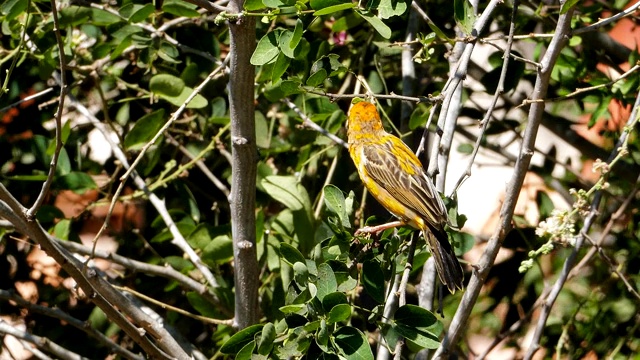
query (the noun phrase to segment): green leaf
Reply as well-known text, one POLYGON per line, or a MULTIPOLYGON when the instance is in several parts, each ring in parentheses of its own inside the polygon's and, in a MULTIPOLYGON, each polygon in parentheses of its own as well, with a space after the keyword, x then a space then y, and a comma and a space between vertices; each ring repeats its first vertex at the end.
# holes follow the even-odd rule
POLYGON ((162 127, 164 123, 164 109, 160 109, 148 114, 139 119, 125 137, 124 141, 124 145, 127 150, 139 150, 148 142, 149 142, 162 127))
POLYGON ((540 219, 545 219, 550 216, 552 211, 555 209, 555 205, 547 193, 542 191, 538 191, 536 195, 536 202, 537 202, 540 214, 540 219))
POLYGON ((85 7, 72 5, 59 11, 59 24, 61 28, 68 27, 73 27, 81 25, 89 21, 92 13, 92 9, 85 7))
POLYGON ((287 243, 280 243, 280 254, 282 255, 282 259, 287 263, 292 266, 297 262, 305 264, 305 259, 302 253, 298 249, 287 243))
POLYGON ((469 233, 463 232, 452 232, 451 235, 452 238, 456 244, 454 251, 457 256, 461 256, 471 250, 475 244, 475 237, 469 233))
POLYGON ((276 32, 270 32, 262 37, 258 43, 255 50, 250 59, 250 63, 257 66, 266 64, 270 62, 275 59, 280 51, 278 47, 279 40, 276 32))
POLYGON ((408 7, 406 0, 381 0, 377 8, 379 17, 383 19, 387 19, 395 16, 399 16, 405 13, 408 7))
POLYGON ((276 337, 276 331, 275 326, 271 323, 267 323, 263 328, 260 338, 257 344, 258 346, 258 354, 265 355, 269 355, 273 347, 274 342, 276 337))
POLYGON ((307 304, 293 304, 289 305, 286 305, 279 308, 279 312, 280 311, 284 314, 296 314, 303 310, 307 308, 307 304))
POLYGON ((221 263, 225 262, 233 258, 233 243, 229 235, 220 235, 212 239, 207 246, 203 249, 202 260, 210 264, 215 262, 221 263))
POLYGON ((366 336, 359 330, 350 326, 343 326, 336 331, 333 335, 335 344, 343 356, 350 360, 373 360, 374 358, 366 336))
MULTIPOLYGON (((210 243, 213 239, 217 237, 224 236, 228 237, 230 232, 230 225, 214 226, 207 223, 201 223, 194 227, 188 234, 186 238, 190 246, 191 246, 195 249, 203 251, 210 243)), ((194 223, 190 216, 188 217, 190 223, 194 223)))
POLYGON ((61 219, 54 227, 53 235, 59 239, 68 240, 70 231, 71 223, 70 219, 61 219))
POLYGON ((351 1, 343 0, 311 0, 309 4, 310 4, 311 9, 315 10, 319 10, 330 7, 335 5, 347 3, 351 3, 351 1))
POLYGON ((256 145, 258 148, 267 149, 270 147, 271 137, 269 131, 269 125, 266 118, 261 112, 256 110, 255 113, 256 141, 256 145))
POLYGON ((134 23, 140 22, 145 20, 155 11, 155 7, 152 3, 148 3, 135 10, 128 19, 129 22, 134 23))
POLYGON ((200 314, 207 317, 213 318, 217 318, 221 315, 216 311, 215 312, 215 307, 208 301, 199 294, 195 292, 191 291, 186 294, 187 300, 192 307, 200 314))
POLYGON ((288 45, 290 49, 294 49, 297 47, 301 40, 303 35, 304 29, 304 25, 301 19, 299 18, 298 17, 293 33, 293 35, 288 45))
POLYGON ((394 315, 394 321, 399 324, 411 327, 421 327, 425 328, 430 327, 437 323, 437 318, 429 311, 419 306, 408 304, 397 309, 394 315))
POLYGON ((252 358, 255 354, 253 353, 255 349, 256 343, 255 345, 255 341, 250 341, 238 351, 235 355, 235 360, 252 360, 252 358))
POLYGON ((234 354, 241 350, 243 347, 253 340, 255 335, 263 329, 264 325, 260 324, 256 324, 248 327, 242 330, 235 334, 224 343, 220 349, 220 352, 227 354, 234 354))
POLYGON ((291 60, 284 51, 279 53, 275 62, 272 69, 271 81, 274 83, 278 82, 282 77, 288 68, 290 64, 291 60))
POLYGON ((367 260, 362 265, 362 270, 361 274, 363 287, 373 299, 379 303, 384 303, 385 299, 385 288, 384 286, 385 282, 384 275, 379 262, 375 260, 367 260))
POLYGON ((370 12, 359 10, 355 11, 365 20, 371 24, 374 28, 383 38, 388 39, 391 37, 391 29, 379 18, 370 12))
POLYGON ((165 0, 163 5, 162 10, 170 14, 180 17, 188 17, 193 18, 201 16, 199 12, 196 10, 196 6, 182 1, 176 0, 165 0))
POLYGON ((39 210, 36 215, 37 220, 41 223, 47 223, 52 222, 56 219, 64 219, 65 217, 64 213, 60 209, 56 207, 51 205, 44 204, 39 210))
POLYGON ((348 304, 339 304, 331 309, 327 318, 327 322, 330 324, 348 320, 351 315, 351 306, 348 304))
POLYGON ((337 305, 342 304, 348 304, 348 300, 344 292, 337 291, 325 295, 322 301, 322 306, 325 311, 328 312, 337 305))
POLYGON ((468 155, 472 153, 474 149, 474 145, 470 143, 461 143, 457 148, 457 150, 459 153, 468 155))
POLYGON ((454 0, 454 17, 456 21, 465 34, 470 35, 473 29, 473 26, 476 19, 473 8, 468 0, 454 0))
POLYGON ((28 0, 8 0, 0 6, 0 13, 6 16, 4 20, 6 21, 10 21, 14 19, 26 10, 28 5, 28 0))
POLYGON ((283 204, 288 208, 293 211, 301 210, 310 208, 310 201, 306 190, 300 185, 295 177, 291 176, 284 176, 272 175, 264 178, 261 183, 266 193, 283 204))
POLYGON ((64 189, 71 190, 76 193, 82 194, 88 190, 95 189, 97 188, 97 185, 89 175, 83 172, 71 172, 63 176, 57 177, 55 181, 56 188, 60 189, 64 189))
POLYGON ((114 24, 119 22, 124 21, 121 17, 105 10, 93 8, 91 10, 92 25, 101 26, 105 26, 114 24))
POLYGON ((344 4, 340 4, 334 5, 318 10, 313 13, 313 16, 319 16, 326 15, 345 10, 354 8, 358 5, 355 3, 342 3, 344 4))
POLYGON ((415 305, 408 304, 397 309, 394 315, 395 330, 408 340, 412 341, 417 345, 424 348, 433 349, 437 348, 440 343, 437 336, 432 332, 438 325, 438 320, 432 313, 425 309, 415 305))
POLYGON ((296 58, 294 53, 295 47, 290 47, 290 44, 293 39, 294 35, 295 34, 291 31, 287 30, 283 32, 282 32, 280 37, 279 38, 279 47, 281 51, 281 54, 287 55, 285 56, 292 59, 296 58))
POLYGON ((560 10, 560 14, 564 14, 566 13, 580 1, 581 0, 568 0, 563 4, 562 5, 560 10))
POLYGON ((169 74, 159 74, 154 76, 150 79, 149 86, 149 90, 159 95, 164 95, 174 97, 180 95, 185 87, 184 81, 180 78, 169 74))
POLYGON ((321 320, 320 328, 316 334, 316 342, 320 349, 326 353, 330 352, 329 351, 328 342, 329 344, 329 331, 325 319, 321 320))
POLYGON ((319 69, 321 70, 315 72, 310 75, 306 82, 307 85, 312 87, 316 87, 323 83, 324 81, 327 77, 327 73, 325 69, 319 69))
POLYGON ((343 227, 349 229, 351 228, 351 226, 346 208, 344 195, 340 189, 333 185, 329 184, 323 188, 325 204, 328 210, 337 215, 343 227))
POLYGON ((317 297, 321 302, 325 296, 336 291, 337 289, 337 281, 334 273, 331 267, 327 263, 323 263, 318 266, 318 272, 316 285, 317 287, 317 297))
POLYGON ((465 20, 466 18, 466 8, 465 3, 469 0, 454 0, 453 6, 454 8, 454 18, 456 22, 461 22, 465 20))
MULTIPOLYGON (((182 106, 190 95, 193 93, 194 89, 190 87, 185 86, 179 96, 160 95, 160 99, 161 98, 165 100, 176 106, 182 106)), ((206 107, 208 104, 207 100, 200 94, 196 94, 196 95, 185 108, 192 109, 200 109, 206 107)))
POLYGON ((438 348, 440 344, 438 337, 431 332, 422 330, 417 328, 409 327, 402 325, 398 325, 393 328, 403 336, 406 340, 411 341, 421 348, 434 349, 438 348))
POLYGON ((245 0, 243 6, 246 11, 256 11, 260 10, 265 9, 265 6, 261 0, 245 0))

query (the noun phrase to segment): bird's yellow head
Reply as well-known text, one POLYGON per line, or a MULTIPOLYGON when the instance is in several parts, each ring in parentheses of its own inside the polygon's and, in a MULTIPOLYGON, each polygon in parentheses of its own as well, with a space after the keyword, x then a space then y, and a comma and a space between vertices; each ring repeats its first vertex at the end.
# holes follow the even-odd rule
POLYGON ((348 141, 350 144, 362 141, 368 141, 372 138, 376 138, 384 134, 384 129, 378 112, 375 105, 366 101, 361 101, 354 104, 349 112, 347 125, 348 141))

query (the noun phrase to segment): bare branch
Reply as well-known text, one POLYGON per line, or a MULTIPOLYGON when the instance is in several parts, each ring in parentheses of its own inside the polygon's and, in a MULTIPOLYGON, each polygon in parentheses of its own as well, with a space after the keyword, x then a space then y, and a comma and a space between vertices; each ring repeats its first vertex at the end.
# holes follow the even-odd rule
MULTIPOLYGON (((446 356, 461 334, 487 275, 493 263, 504 238, 511 228, 511 222, 516 201, 530 163, 538 130, 544 110, 543 104, 533 104, 530 109, 527 127, 524 134, 519 156, 512 176, 506 189, 506 196, 500 212, 500 221, 487 245, 477 266, 477 270, 473 273, 466 291, 463 296, 462 301, 453 319, 448 332, 434 356, 436 358, 446 356)), ((559 17, 554 36, 541 62, 541 66, 537 75, 532 98, 537 99, 544 98, 548 88, 551 72, 558 56, 566 41, 566 37, 570 28, 572 9, 559 17)))
POLYGON ((12 326, 4 320, 0 319, 0 333, 7 334, 26 341, 47 352, 54 355, 59 359, 82 360, 89 360, 89 359, 73 352, 59 345, 47 338, 37 336, 18 329, 12 326))
POLYGON ((115 323, 137 343, 141 346, 149 356, 165 359, 172 357, 186 359, 187 355, 180 347, 172 336, 160 325, 132 304, 101 277, 97 275, 95 269, 83 266, 73 255, 50 240, 47 234, 37 221, 27 221, 26 216, 26 211, 0 182, 0 215, 13 223, 18 231, 28 236, 37 242, 47 254, 53 258, 77 283, 84 292, 97 306, 101 308, 108 318, 115 323), (158 345, 163 349, 161 350, 146 337, 145 333, 150 333, 154 338, 159 340, 158 345), (127 317, 131 318, 139 327, 130 322, 127 317), (116 310, 113 306, 117 306, 120 311, 116 310))
MULTIPOLYGON (((229 198, 230 203, 234 257, 235 301, 235 327, 244 328, 259 321, 258 302, 259 271, 257 260, 255 214, 256 180, 256 158, 257 152, 255 135, 254 84, 255 70, 250 60, 255 47, 255 17, 240 17, 235 23, 229 23, 231 69, 229 83, 229 92, 231 127, 232 169, 232 186, 229 198)), ((231 0, 229 4, 229 12, 237 13, 243 10, 243 0, 231 0)))
POLYGON ((127 359, 138 360, 144 359, 143 357, 128 350, 115 343, 106 336, 87 324, 86 322, 80 320, 57 308, 52 308, 35 304, 34 304, 15 294, 14 292, 0 289, 0 299, 14 301, 17 305, 26 309, 30 312, 38 313, 61 320, 86 333, 109 349, 115 354, 117 354, 127 359))
POLYGON ((198 282, 168 266, 161 266, 149 264, 122 256, 108 251, 96 250, 95 251, 91 248, 74 242, 61 240, 51 237, 59 246, 63 247, 72 252, 88 256, 92 255, 97 258, 101 258, 109 260, 116 264, 121 265, 133 271, 161 277, 176 281, 183 287, 199 294, 205 299, 214 305, 223 313, 232 316, 231 311, 225 307, 222 307, 220 301, 212 294, 208 290, 207 286, 198 282))

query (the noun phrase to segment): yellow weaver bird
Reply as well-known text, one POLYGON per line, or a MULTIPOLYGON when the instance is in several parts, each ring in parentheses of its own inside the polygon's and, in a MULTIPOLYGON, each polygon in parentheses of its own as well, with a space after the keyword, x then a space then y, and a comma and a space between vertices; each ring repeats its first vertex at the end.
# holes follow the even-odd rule
POLYGON ((426 174, 420 161, 403 141, 385 131, 375 105, 363 100, 353 105, 349 113, 347 126, 349 151, 362 181, 374 198, 400 220, 374 227, 366 227, 359 230, 360 233, 377 233, 389 228, 404 225, 409 225, 422 231, 435 262, 437 272, 440 279, 452 293, 463 288, 463 270, 448 239, 445 227, 449 222, 446 208, 439 194, 426 174))

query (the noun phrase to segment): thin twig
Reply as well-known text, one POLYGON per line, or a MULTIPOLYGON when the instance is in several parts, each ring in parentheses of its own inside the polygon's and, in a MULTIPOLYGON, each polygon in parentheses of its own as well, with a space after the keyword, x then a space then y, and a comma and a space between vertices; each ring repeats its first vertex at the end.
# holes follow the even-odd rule
POLYGON ((97 258, 107 259, 116 264, 121 265, 130 270, 154 276, 157 276, 178 282, 184 288, 195 292, 202 296, 205 300, 218 307, 218 310, 228 316, 232 316, 232 312, 227 308, 222 306, 219 300, 209 292, 207 286, 177 271, 169 266, 164 266, 154 265, 128 258, 111 252, 98 249, 94 251, 89 247, 74 242, 61 240, 51 237, 59 246, 63 247, 72 252, 83 255, 92 255, 97 258))
POLYGON ((55 36, 59 54, 60 78, 60 92, 58 106, 55 116, 55 149, 49 165, 49 169, 47 177, 37 198, 32 207, 27 210, 26 215, 27 219, 32 220, 41 206, 49 192, 50 187, 53 182, 58 161, 62 146, 62 115, 64 108, 65 99, 68 92, 66 72, 66 56, 64 50, 64 43, 60 32, 60 28, 57 7, 55 0, 50 0, 52 15, 54 26, 53 31, 55 36))
MULTIPOLYGON (((417 240, 418 236, 413 236, 412 234, 410 241, 405 266, 402 275, 400 283, 398 289, 398 307, 406 306, 406 292, 410 274, 413 267, 414 255, 415 255, 417 240)), ((394 360, 402 360, 402 349, 404 345, 404 340, 401 336, 397 341, 394 353, 394 360)))
POLYGON ((618 270, 618 266, 608 257, 600 245, 595 241, 587 234, 582 234, 593 246, 596 250, 599 256, 608 264, 610 269, 617 275, 626 286, 628 291, 640 301, 640 294, 635 290, 633 286, 624 274, 623 274, 618 270))
POLYGON ((285 98, 281 100, 301 118, 303 122, 303 126, 313 130, 322 134, 330 139, 337 144, 345 148, 349 148, 346 142, 333 134, 329 133, 328 131, 312 121, 306 114, 304 114, 289 98, 285 98))
MULTIPOLYGON (((433 103, 441 101, 441 97, 439 96, 434 97, 428 96, 416 97, 397 95, 392 92, 389 94, 370 94, 370 96, 376 99, 387 99, 396 100, 409 101, 417 103, 433 103)), ((319 95, 327 97, 333 101, 344 99, 352 99, 357 97, 361 97, 364 95, 360 93, 346 94, 337 94, 314 90, 306 90, 307 93, 319 95)))
MULTIPOLYGON (((636 181, 633 189, 629 193, 618 209, 614 212, 603 230, 597 243, 597 246, 601 246, 604 240, 610 233, 615 223, 623 217, 628 207, 635 199, 635 197, 639 189, 640 181, 640 175, 636 181)), ((570 274, 570 278, 578 273, 580 273, 582 268, 588 263, 595 254, 597 250, 597 247, 592 247, 589 251, 573 269, 570 274)))
POLYGON ((640 6, 640 1, 637 1, 636 3, 625 10, 619 13, 608 18, 602 19, 595 23, 591 25, 581 28, 574 30, 570 35, 575 35, 580 34, 586 32, 593 31, 597 30, 606 25, 616 21, 622 18, 632 15, 640 6))
POLYGON ((45 95, 53 91, 54 89, 55 88, 51 87, 44 90, 34 94, 28 96, 5 107, 0 109, 0 113, 2 113, 23 103, 29 101, 33 100, 37 98, 45 95))
POLYGON ((226 185, 216 176, 212 173, 210 169, 206 166, 202 160, 196 157, 186 148, 179 143, 175 138, 168 134, 167 134, 169 142, 173 145, 177 147, 179 151, 192 160, 195 160, 195 164, 214 185, 228 198, 230 191, 226 185))
POLYGON ((618 82, 626 78, 632 74, 640 69, 640 65, 636 64, 630 69, 624 73, 616 79, 604 84, 601 84, 583 88, 576 89, 576 90, 568 94, 558 97, 553 98, 543 99, 530 100, 526 99, 519 105, 515 108, 519 108, 536 102, 542 102, 547 103, 551 102, 564 101, 569 99, 579 94, 595 90, 602 88, 607 88, 612 86, 618 82))
POLYGON ((200 321, 204 323, 220 325, 229 325, 229 326, 233 324, 233 319, 225 320, 216 319, 210 318, 204 316, 193 314, 189 312, 179 308, 170 305, 157 300, 151 297, 145 295, 137 291, 127 287, 115 286, 113 287, 119 290, 127 292, 137 297, 160 307, 167 310, 173 311, 180 314, 193 319, 200 321))

